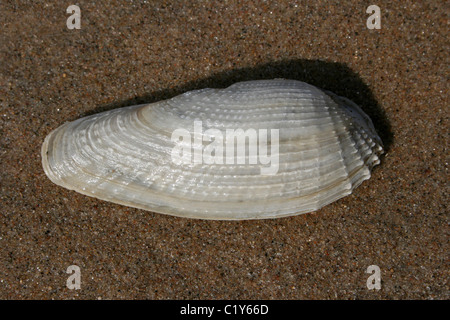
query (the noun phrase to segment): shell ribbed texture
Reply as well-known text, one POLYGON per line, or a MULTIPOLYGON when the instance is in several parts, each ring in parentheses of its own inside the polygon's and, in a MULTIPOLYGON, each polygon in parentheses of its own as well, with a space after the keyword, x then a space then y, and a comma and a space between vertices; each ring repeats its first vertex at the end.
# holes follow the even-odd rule
POLYGON ((350 101, 300 81, 280 79, 241 82, 224 89, 205 89, 188 92, 171 99, 151 104, 120 108, 80 119, 63 125, 49 134, 42 145, 42 159, 45 172, 54 183, 89 196, 134 207, 171 215, 208 219, 254 219, 282 217, 314 211, 348 194, 370 176, 371 168, 379 163, 379 156, 384 150, 370 120, 359 107, 350 101), (227 129, 270 129, 279 129, 279 166, 275 175, 261 175, 261 168, 270 165, 250 164, 248 160, 243 164, 175 164, 170 156, 175 144, 170 140, 174 130, 183 128, 193 132, 194 121, 202 121, 202 133, 209 129, 217 129, 224 133, 227 129))

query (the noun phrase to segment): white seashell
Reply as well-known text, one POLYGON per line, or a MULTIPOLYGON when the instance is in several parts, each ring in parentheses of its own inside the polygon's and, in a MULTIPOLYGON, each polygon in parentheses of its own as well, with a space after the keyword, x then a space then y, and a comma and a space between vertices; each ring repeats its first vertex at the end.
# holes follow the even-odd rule
POLYGON ((370 178, 370 170, 380 162, 379 157, 383 152, 382 144, 368 116, 353 102, 300 81, 280 79, 241 82, 224 89, 206 89, 192 91, 161 102, 117 109, 90 116, 62 125, 47 136, 42 147, 42 162, 46 175, 56 184, 89 196, 129 206, 177 216, 207 219, 258 219, 283 217, 314 211, 350 193, 365 180, 370 178), (244 144, 237 144, 236 153, 232 155, 231 139, 227 139, 226 130, 242 129, 249 137, 244 144), (246 155, 238 154, 238 148, 245 148, 246 155), (267 139, 267 153, 263 143, 267 139))

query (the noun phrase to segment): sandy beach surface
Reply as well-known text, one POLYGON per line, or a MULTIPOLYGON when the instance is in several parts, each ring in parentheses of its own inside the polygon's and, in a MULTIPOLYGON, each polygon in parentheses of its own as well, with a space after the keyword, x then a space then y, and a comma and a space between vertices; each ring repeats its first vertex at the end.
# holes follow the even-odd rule
POLYGON ((449 3, 444 1, 378 1, 382 29, 369 29, 367 7, 373 3, 364 1, 109 1, 102 3, 81 0, 77 2, 81 12, 81 29, 67 29, 67 3, 59 1, 1 1, 0 9, 0 299, 449 299, 448 154, 449 3), (207 221, 174 217, 131 208, 91 198, 56 186, 43 174, 40 149, 46 135, 65 122, 105 110, 169 98, 189 90, 207 87, 224 87, 240 80, 286 78, 302 80, 346 97, 360 105, 372 119, 387 151, 371 177, 350 195, 315 212, 282 219, 249 221, 207 221), (367 288, 367 268, 372 265, 380 267, 381 290, 367 288), (81 275, 80 290, 67 288, 68 266, 78 265, 81 275))

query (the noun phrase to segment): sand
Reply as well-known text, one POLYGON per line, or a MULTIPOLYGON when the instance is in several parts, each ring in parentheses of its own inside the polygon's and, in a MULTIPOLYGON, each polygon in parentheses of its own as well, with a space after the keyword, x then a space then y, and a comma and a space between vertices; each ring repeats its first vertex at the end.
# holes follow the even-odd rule
POLYGON ((442 1, 376 1, 381 10, 381 30, 366 27, 368 2, 288 1, 230 1, 110 1, 97 5, 89 1, 78 1, 81 11, 81 29, 68 30, 66 24, 68 4, 58 1, 39 2, 15 1, 0 4, 0 164, 0 299, 449 299, 448 174, 448 58, 449 44, 448 21, 449 5, 442 1), (387 150, 382 162, 354 193, 316 212, 282 219, 250 221, 208 221, 178 218, 126 207, 87 197, 54 185, 45 175, 41 166, 40 147, 46 135, 64 122, 104 110, 169 98, 188 90, 206 87, 224 87, 237 81, 281 77, 302 80, 347 97, 359 104, 372 118, 387 150), (80 290, 68 289, 66 269, 72 265, 79 266, 81 274, 80 290), (381 290, 369 290, 367 267, 377 264, 381 273, 381 290))

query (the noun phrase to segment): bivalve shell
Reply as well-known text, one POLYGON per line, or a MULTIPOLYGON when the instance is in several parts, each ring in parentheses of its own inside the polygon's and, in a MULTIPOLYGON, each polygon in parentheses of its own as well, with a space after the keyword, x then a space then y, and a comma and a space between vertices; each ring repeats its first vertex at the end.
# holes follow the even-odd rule
POLYGON ((46 175, 56 184, 83 194, 112 202, 165 214, 202 219, 257 219, 282 217, 314 211, 349 194, 365 180, 370 178, 371 169, 380 162, 379 157, 383 152, 382 144, 368 116, 355 104, 349 100, 300 81, 281 79, 239 82, 224 89, 206 89, 191 91, 170 99, 150 104, 127 107, 96 114, 62 125, 47 136, 42 147, 42 163, 46 175))

